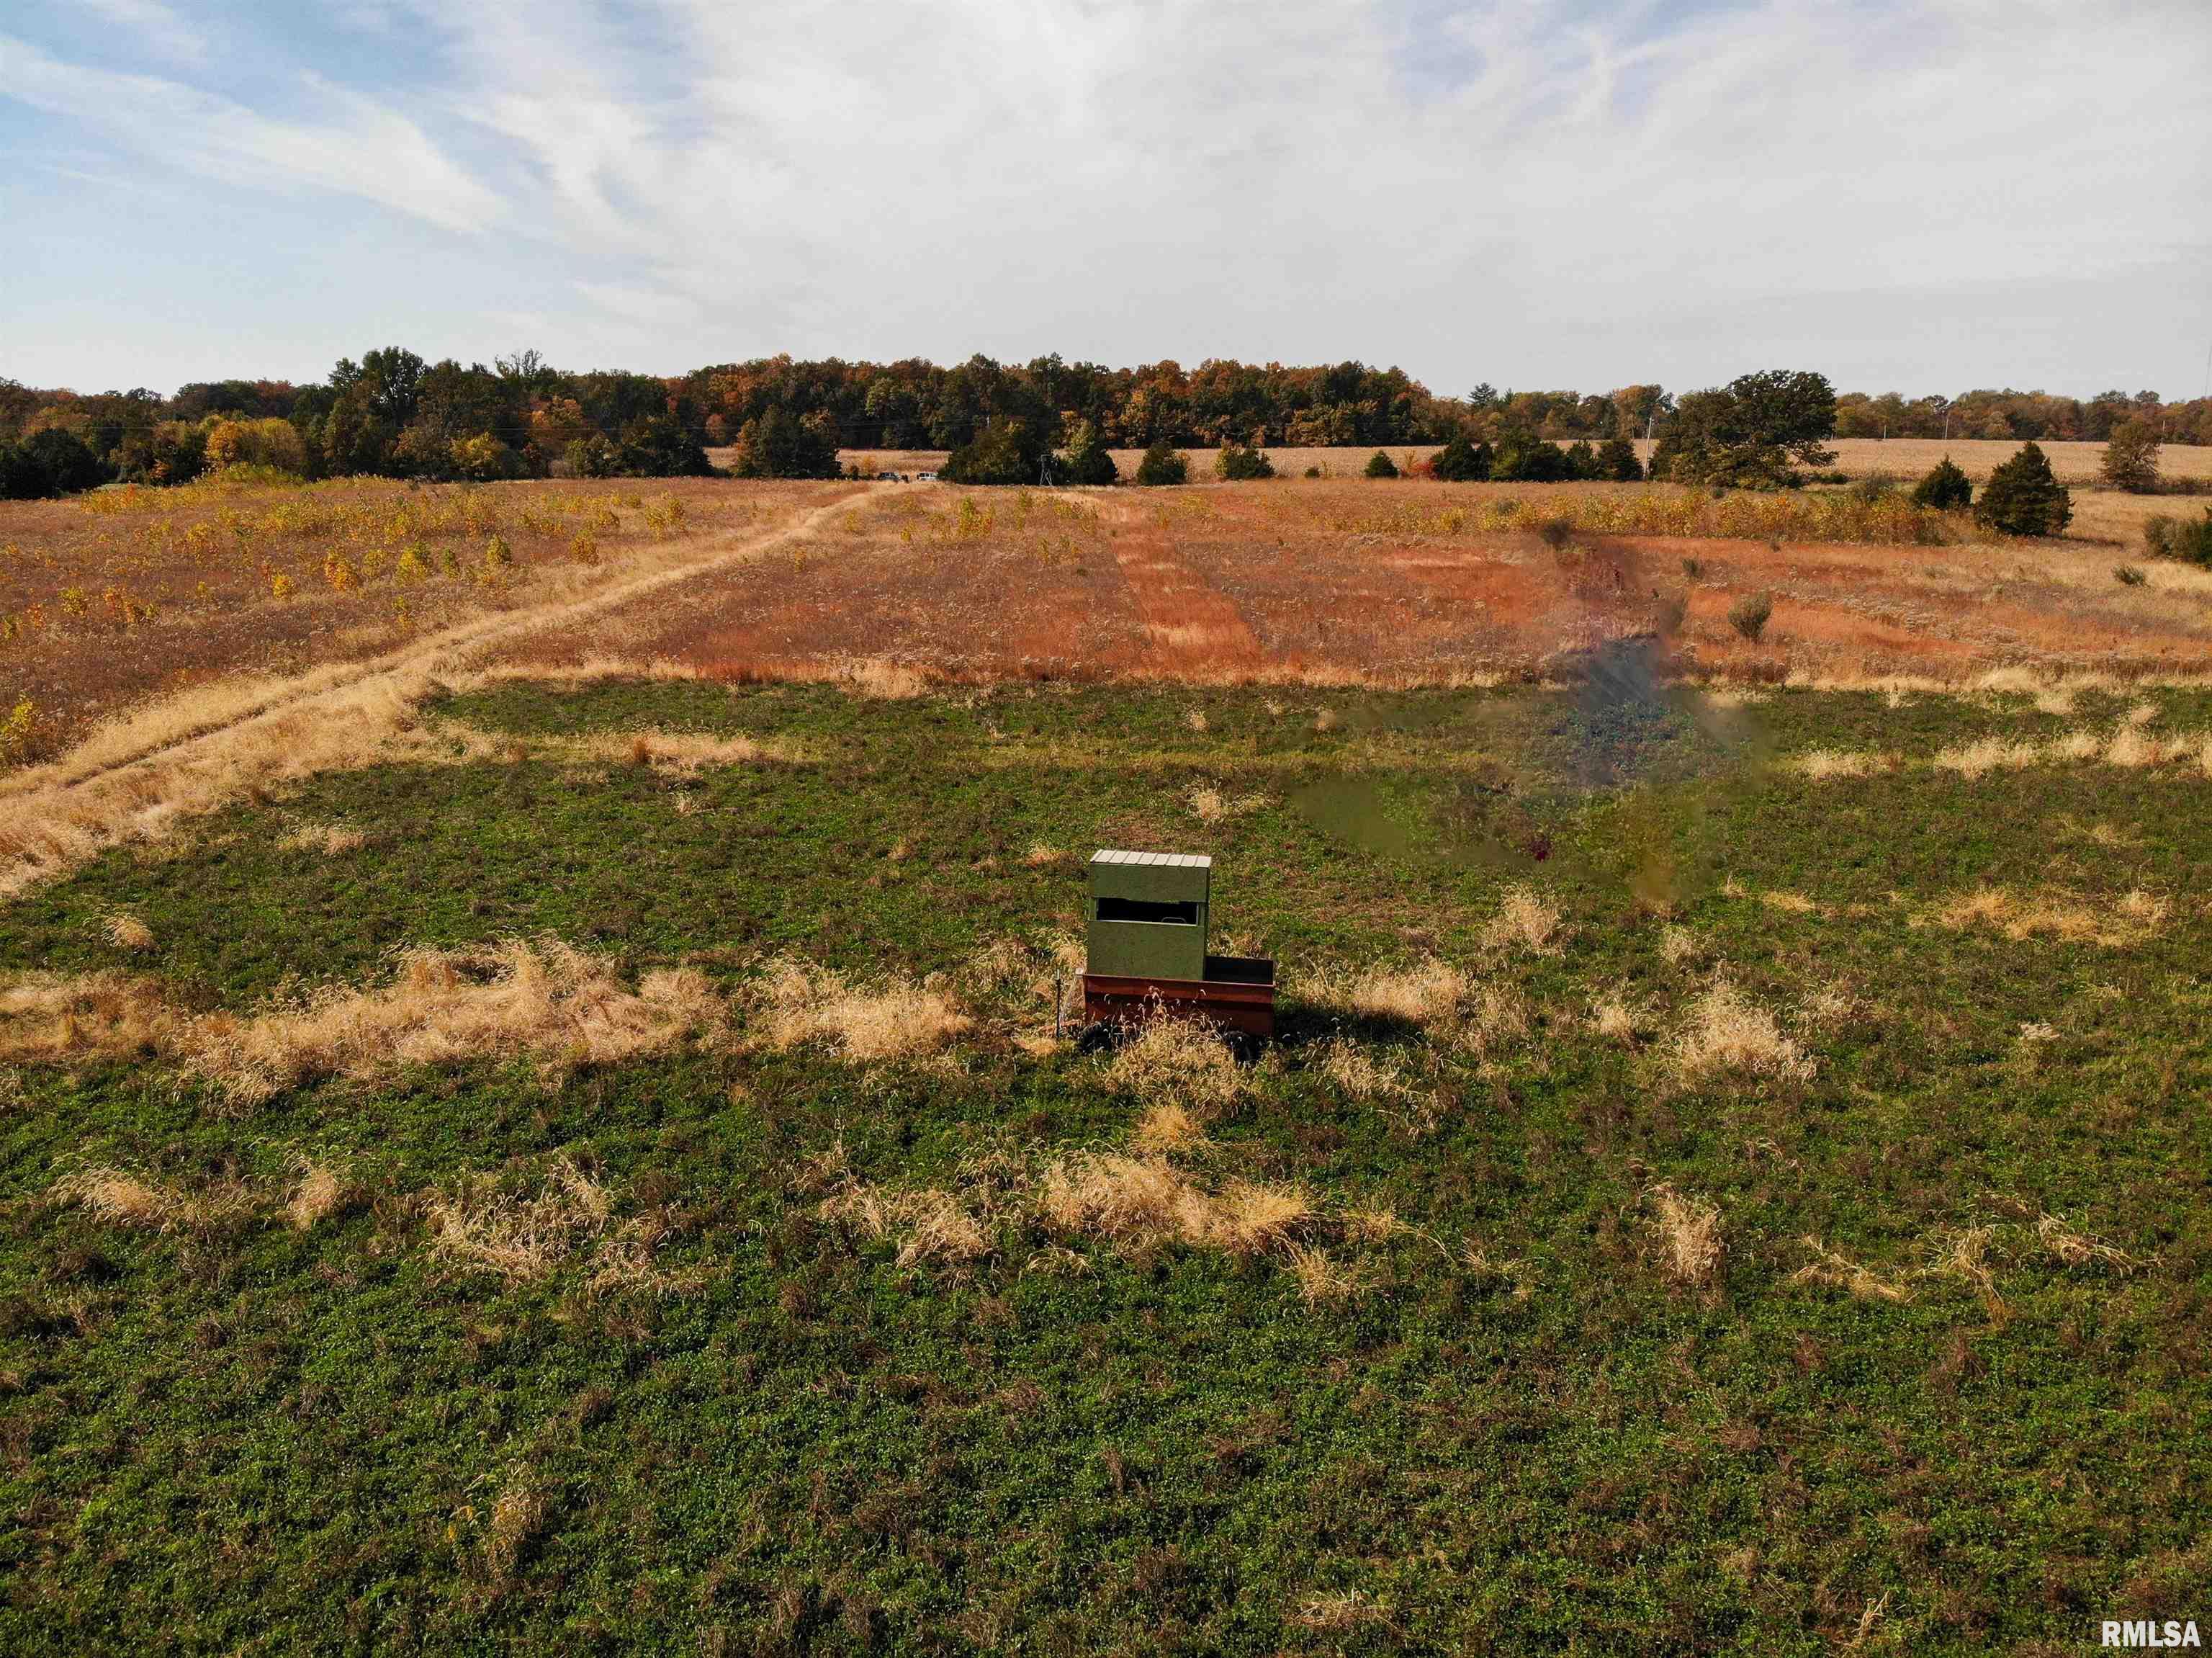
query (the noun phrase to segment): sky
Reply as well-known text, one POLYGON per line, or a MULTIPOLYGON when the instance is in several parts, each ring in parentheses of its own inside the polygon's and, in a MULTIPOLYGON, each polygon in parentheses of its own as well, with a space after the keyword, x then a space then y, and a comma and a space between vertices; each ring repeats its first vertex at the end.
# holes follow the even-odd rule
POLYGON ((866 359, 1064 357, 1120 365, 1213 358, 1400 366, 1433 389, 1706 386, 1759 367, 1820 369, 1844 389, 1952 393, 1978 387, 2203 394, 2212 333, 2212 3, 2201 0, 1814 0, 1668 6, 1653 0, 0 0, 0 376, 85 391, 234 376, 321 379, 335 359, 390 343, 466 363, 534 347, 559 367, 669 373, 776 353, 866 359))

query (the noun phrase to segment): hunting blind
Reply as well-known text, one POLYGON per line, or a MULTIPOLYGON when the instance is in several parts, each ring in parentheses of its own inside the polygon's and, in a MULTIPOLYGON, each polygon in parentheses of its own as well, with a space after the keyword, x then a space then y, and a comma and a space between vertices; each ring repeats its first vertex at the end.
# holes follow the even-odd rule
POLYGON ((1273 962, 1265 959, 1218 956, 1208 953, 1212 858, 1205 855, 1106 850, 1095 852, 1089 864, 1085 1016, 1094 1022, 1125 1024, 1161 1012, 1192 1017, 1249 1036, 1269 1037, 1273 1030, 1273 962))

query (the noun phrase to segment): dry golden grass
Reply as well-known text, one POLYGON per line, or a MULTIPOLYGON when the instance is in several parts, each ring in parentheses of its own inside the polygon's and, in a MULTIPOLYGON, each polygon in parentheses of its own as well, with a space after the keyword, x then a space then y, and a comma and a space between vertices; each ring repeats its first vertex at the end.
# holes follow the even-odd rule
POLYGON ((1997 1292, 1994 1271, 1989 1262, 1989 1253, 1995 1237, 1995 1228, 1984 1226, 1961 1228, 1940 1234, 1935 1240, 1934 1259, 1925 1271, 1928 1276, 1956 1279, 1967 1284, 1981 1296, 1990 1319, 2001 1323, 2009 1317, 2009 1308, 1997 1292))
POLYGON ((1324 1044, 1315 1067, 1337 1091, 1351 1100, 1369 1102, 1400 1099, 1412 1091, 1395 1064, 1385 1058, 1378 1058, 1370 1049, 1360 1044, 1340 1039, 1324 1044))
POLYGON ((1687 1084, 1725 1075, 1770 1077, 1784 1082, 1809 1082, 1814 1068, 1813 1058, 1782 1033, 1772 1014, 1753 1003, 1731 984, 1723 980, 1712 985, 1691 1005, 1686 1023, 1674 1038, 1668 1056, 1677 1078, 1687 1084))
POLYGON ((1269 797, 1261 792, 1231 795, 1211 783, 1193 784, 1183 797, 1189 809, 1202 825, 1214 826, 1269 805, 1269 797))
POLYGON ((483 1545, 487 1571, 495 1582, 509 1580, 547 1521, 550 1503, 545 1494, 531 1482, 526 1473, 518 1473, 502 1490, 492 1506, 483 1545))
POLYGON ((1502 897, 1498 911, 1483 931, 1482 941, 1486 948, 1498 950, 1519 950, 1539 955, 1560 954, 1565 936, 1561 913, 1554 904, 1525 883, 1508 887, 1502 897))
POLYGON ((337 1212, 346 1201, 346 1185, 334 1170, 303 1158, 300 1181, 286 1204, 285 1213, 291 1225, 299 1231, 308 1231, 321 1221, 337 1212))
POLYGON ((1352 968, 1340 964, 1326 965, 1298 978, 1295 990, 1302 1000, 1368 1019, 1396 1021, 1425 1028, 1445 1028, 1457 1022, 1475 985, 1466 972, 1439 958, 1430 957, 1412 964, 1352 968))
POLYGON ((1213 1120, 1233 1106, 1247 1092, 1247 1079, 1224 1041, 1208 1027, 1191 1021, 1158 1018, 1149 1021, 1115 1051, 1106 1068, 1107 1079, 1115 1087, 1149 1102, 1178 1104, 1202 1122, 1213 1120))
POLYGON ((1647 1192, 1667 1273, 1677 1282, 1688 1285, 1709 1285, 1717 1276, 1723 1253, 1720 1211, 1715 1204, 1693 1194, 1686 1194, 1662 1184, 1647 1192))
POLYGON ((527 1198, 495 1192, 480 1180, 465 1181, 453 1191, 432 1193, 424 1208, 434 1254, 465 1268, 489 1272, 515 1284, 542 1281, 570 1259, 580 1244, 604 1233, 612 1210, 612 1199, 604 1188, 568 1158, 556 1160, 538 1194, 527 1198))
POLYGON ((957 1195, 935 1187, 899 1192, 853 1179, 820 1206, 822 1217, 847 1222, 873 1240, 899 1240, 896 1264, 902 1268, 921 1265, 960 1267, 987 1257, 994 1247, 984 1221, 969 1211, 957 1195))
POLYGON ((117 948, 135 953, 153 949, 156 941, 152 930, 142 918, 127 911, 118 910, 110 912, 102 922, 102 933, 107 942, 117 948))
POLYGON ((1625 991, 1616 988, 1601 992, 1591 1000, 1590 1028, 1601 1039, 1626 1046, 1635 1046, 1639 1023, 1650 1016, 1648 1009, 1631 1002, 1625 991))
POLYGON ((216 1014, 177 1027, 170 1043, 190 1071, 215 1083, 235 1106, 252 1106, 313 1078, 336 1076, 371 1082, 409 1065, 449 1065, 489 1058, 535 1060, 550 1080, 571 1071, 670 1051, 693 1033, 719 1031, 726 1012, 721 1002, 696 969, 647 973, 634 992, 623 986, 606 964, 556 939, 507 940, 477 950, 416 949, 402 954, 395 979, 374 990, 329 987, 297 1005, 249 1017, 216 1014))
POLYGON ((2044 1213, 2036 1222, 2035 1234, 2040 1247, 2066 1267, 2111 1266, 2125 1271, 2142 1265, 2134 1257, 2101 1240, 2081 1232, 2055 1214, 2044 1213))
POLYGON ((368 842, 366 832, 353 826, 336 822, 300 821, 276 843, 281 850, 311 851, 331 857, 344 856, 362 848, 368 842))
POLYGON ((137 1058, 154 1054, 169 1040, 176 1023, 175 1015, 154 984, 112 973, 68 977, 34 973, 0 983, 0 1062, 70 1063, 89 1059, 137 1058))
POLYGON ((1064 1235, 1095 1237, 1140 1253, 1170 1244, 1213 1249, 1248 1259, 1279 1251, 1293 1242, 1320 1217, 1316 1204, 1302 1186, 1233 1179, 1216 1195, 1162 1161, 1117 1154, 1085 1152, 1055 1159, 1047 1166, 1036 1186, 1036 1210, 1044 1224, 1064 1235))
POLYGON ((1668 923, 1662 929, 1660 944, 1660 954, 1671 967, 1681 968, 1693 962, 1701 952, 1694 935, 1688 929, 1674 923, 1668 923))
POLYGON ((1792 1276, 1791 1283, 1814 1283, 1845 1290, 1856 1299, 1896 1303, 1909 1301, 1911 1293, 1899 1284, 1882 1279, 1869 1269, 1826 1247, 1818 1239, 1808 1235, 1800 1240, 1814 1259, 1792 1276))
POLYGON ((1146 1105, 1133 1128, 1130 1137, 1130 1149, 1139 1156, 1157 1158, 1187 1154, 1204 1149, 1208 1144, 1203 1125, 1187 1108, 1173 1100, 1163 1100, 1146 1105))
POLYGON ((706 769, 755 764, 763 759, 788 758, 788 751, 743 736, 719 737, 702 733, 650 728, 608 733, 586 738, 541 741, 532 748, 532 755, 574 762, 634 765, 690 775, 706 769))
POLYGON ((1375 1277, 1365 1263, 1339 1260, 1317 1246, 1311 1247, 1293 1243, 1285 1247, 1286 1260, 1297 1281, 1302 1298, 1310 1308, 1343 1302, 1361 1295, 1372 1287, 1375 1277))
POLYGON ((787 957, 770 963, 758 984, 765 1038, 774 1047, 788 1048, 810 1041, 826 1041, 845 1058, 865 1061, 910 1058, 935 1051, 971 1027, 972 1021, 960 1010, 949 991, 933 984, 891 978, 857 985, 841 974, 787 957))
POLYGON ((1395 1628, 1386 1607, 1370 1595, 1353 1590, 1332 1594, 1316 1594, 1304 1597, 1289 1619, 1296 1626, 1323 1636, 1350 1636, 1364 1628, 1395 1628))
POLYGON ((55 1182, 47 1193, 50 1201, 79 1205, 106 1222, 164 1231, 189 1217, 192 1205, 179 1193, 151 1185, 113 1168, 100 1167, 76 1172, 55 1182))
POLYGON ((2115 903, 2091 901, 2056 891, 2022 893, 2004 886, 1988 886, 1962 893, 1934 906, 1915 919, 1960 931, 1989 930, 2019 942, 2043 936, 2121 949, 2141 942, 2161 930, 2171 910, 2167 899, 2139 889, 2130 890, 2115 903))

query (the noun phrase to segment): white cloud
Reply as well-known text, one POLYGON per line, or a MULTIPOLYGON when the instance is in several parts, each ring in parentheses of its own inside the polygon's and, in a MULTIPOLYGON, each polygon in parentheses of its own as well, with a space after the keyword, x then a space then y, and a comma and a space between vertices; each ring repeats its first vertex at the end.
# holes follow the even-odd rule
MULTIPOLYGON (((3 91, 224 180, 359 195, 458 229, 505 214, 514 268, 587 299, 580 343, 543 341, 555 357, 603 353, 664 369, 762 351, 1024 356, 1051 349, 1126 363, 1170 355, 1396 360, 1447 390, 1472 381, 1709 381, 1796 350, 1811 364, 1878 362, 1906 389, 1954 388, 1972 377, 2118 374, 2162 331, 2212 329, 2212 293, 2191 316, 2125 315, 2097 291, 2183 294, 2212 236, 2212 17, 2197 0, 2085 8, 2056 0, 1774 0, 1687 13, 1646 1, 1170 0, 1140 6, 1083 0, 948 0, 736 8, 721 0, 540 0, 526 12, 468 0, 353 0, 433 64, 405 116, 363 94, 326 89, 314 123, 239 106, 167 81, 65 65, 10 42, 3 91), (2074 334, 1927 327, 1931 294, 1955 317, 1984 293, 2005 316, 2080 315, 2074 334), (449 156, 496 156, 501 199, 449 156)), ((364 63, 310 64, 343 86, 390 72, 356 32, 364 63)), ((2201 342, 2172 376, 2194 381, 2201 342)))
POLYGON ((149 75, 121 73, 63 62, 19 40, 0 34, 0 94, 79 122, 152 159, 232 183, 281 188, 308 187, 366 198, 455 231, 479 231, 501 210, 498 198, 446 156, 417 125, 365 95, 308 76, 306 87, 327 113, 321 119, 289 119, 261 113, 174 81, 149 75))
POLYGON ((160 55, 189 64, 201 63, 208 55, 208 44, 204 35, 160 0, 76 0, 83 11, 95 15, 125 32, 124 43, 143 43, 160 55))

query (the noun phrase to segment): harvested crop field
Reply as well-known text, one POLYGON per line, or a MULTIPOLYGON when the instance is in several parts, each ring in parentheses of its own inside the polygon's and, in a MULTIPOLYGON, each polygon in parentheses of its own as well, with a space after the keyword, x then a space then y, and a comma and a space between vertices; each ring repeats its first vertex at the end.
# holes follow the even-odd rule
MULTIPOLYGON (((890 684, 1168 677, 1200 682, 1447 684, 1552 673, 1607 640, 1650 635, 1692 675, 1861 681, 1906 674, 1962 680, 1994 669, 2172 674, 2212 669, 2212 576, 2185 565, 2151 564, 2140 587, 2115 582, 2112 552, 2076 542, 1978 541, 1961 521, 1838 499, 1733 498, 1637 485, 1455 485, 1291 481, 1195 491, 1002 491, 880 485, 801 551, 720 570, 619 613, 629 649, 723 679, 845 679, 864 670, 890 684), (1744 638, 1728 619, 1737 600, 1770 594, 1773 617, 1759 640, 1744 638)), ((590 654, 595 635, 580 630, 535 638, 515 660, 555 662, 590 654)))

